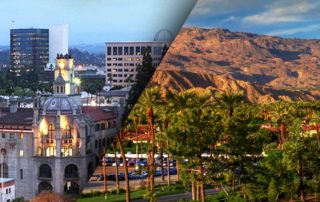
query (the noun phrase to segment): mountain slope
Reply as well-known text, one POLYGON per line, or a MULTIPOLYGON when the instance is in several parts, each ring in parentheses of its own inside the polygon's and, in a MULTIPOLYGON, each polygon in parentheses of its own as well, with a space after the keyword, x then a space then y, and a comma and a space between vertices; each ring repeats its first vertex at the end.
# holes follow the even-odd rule
POLYGON ((279 99, 317 99, 319 94, 317 89, 320 85, 320 80, 318 79, 320 75, 320 40, 285 39, 276 37, 258 35, 246 33, 236 33, 223 29, 212 29, 186 28, 178 35, 161 64, 158 68, 153 78, 153 82, 159 84, 163 87, 179 90, 184 90, 194 87, 206 88, 208 87, 213 88, 219 91, 240 90, 244 91, 250 100, 254 102, 267 102, 279 99))

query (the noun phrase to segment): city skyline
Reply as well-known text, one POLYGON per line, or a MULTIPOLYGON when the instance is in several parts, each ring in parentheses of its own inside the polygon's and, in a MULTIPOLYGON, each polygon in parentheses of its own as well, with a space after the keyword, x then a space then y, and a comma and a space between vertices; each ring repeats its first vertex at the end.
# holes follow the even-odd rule
POLYGON ((188 20, 186 24, 188 26, 197 26, 207 28, 225 28, 234 31, 277 36, 289 38, 293 38, 320 39, 320 25, 319 21, 320 17, 320 2, 316 0, 263 0, 245 0, 241 1, 235 0, 199 0, 199 1, 188 20))
POLYGON ((2 26, 0 28, 0 45, 9 45, 9 33, 11 28, 48 28, 52 25, 59 24, 69 24, 69 37, 70 45, 103 43, 109 41, 152 41, 156 32, 162 29, 169 29, 175 36, 180 29, 197 1, 198 0, 137 0, 134 5, 128 0, 110 0, 106 1, 100 0, 94 0, 89 2, 84 0, 80 0, 75 3, 71 0, 46 1, 36 0, 31 2, 20 0, 4 0, 1 4, 0 22, 2 26))

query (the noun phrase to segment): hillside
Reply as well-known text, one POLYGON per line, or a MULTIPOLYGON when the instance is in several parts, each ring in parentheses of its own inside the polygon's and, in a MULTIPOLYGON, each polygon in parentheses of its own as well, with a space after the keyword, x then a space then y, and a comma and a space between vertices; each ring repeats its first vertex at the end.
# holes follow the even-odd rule
POLYGON ((318 79, 320 75, 320 40, 287 39, 276 37, 251 34, 247 33, 233 32, 223 29, 213 29, 185 28, 177 37, 161 64, 158 68, 152 81, 166 88, 172 88, 178 90, 185 90, 192 87, 209 88, 220 91, 227 91, 232 90, 236 91, 243 90, 251 101, 256 102, 268 102, 280 99, 284 100, 297 99, 318 99, 320 91, 316 90, 320 87, 320 80, 318 79))

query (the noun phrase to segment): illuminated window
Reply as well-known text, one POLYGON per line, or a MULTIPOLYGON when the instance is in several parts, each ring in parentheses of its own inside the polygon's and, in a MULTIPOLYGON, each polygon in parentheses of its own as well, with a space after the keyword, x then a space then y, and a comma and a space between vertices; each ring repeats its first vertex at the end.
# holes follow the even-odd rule
POLYGON ((71 133, 71 129, 70 125, 66 125, 65 132, 64 130, 65 134, 64 135, 66 139, 71 139, 72 137, 71 133))
POLYGON ((48 128, 48 138, 50 139, 54 139, 55 137, 54 138, 55 134, 54 136, 55 132, 55 128, 54 125, 50 124, 48 128))
POLYGON ((20 150, 19 155, 21 157, 23 157, 24 153, 24 151, 22 150, 20 150))

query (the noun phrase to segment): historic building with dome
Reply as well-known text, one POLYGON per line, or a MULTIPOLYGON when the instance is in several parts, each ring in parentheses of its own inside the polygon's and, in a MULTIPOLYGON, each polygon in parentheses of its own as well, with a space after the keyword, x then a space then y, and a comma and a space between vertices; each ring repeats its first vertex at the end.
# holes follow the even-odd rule
POLYGON ((22 196, 29 199, 38 193, 45 191, 52 191, 60 193, 77 194, 84 188, 87 183, 89 177, 93 172, 105 150, 113 140, 118 127, 118 109, 110 107, 90 107, 81 105, 81 98, 79 94, 79 88, 74 81, 73 58, 69 55, 58 55, 56 60, 55 79, 53 86, 53 94, 45 94, 37 93, 34 99, 33 109, 23 108, 18 108, 15 100, 10 100, 10 106, 6 108, 0 108, 0 126, 1 170, 1 177, 16 179, 16 197, 22 196))

